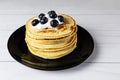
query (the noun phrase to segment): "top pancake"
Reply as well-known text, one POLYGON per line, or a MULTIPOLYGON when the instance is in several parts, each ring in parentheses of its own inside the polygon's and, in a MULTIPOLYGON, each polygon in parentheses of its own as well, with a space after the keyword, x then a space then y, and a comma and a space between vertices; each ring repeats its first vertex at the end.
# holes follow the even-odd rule
POLYGON ((77 29, 75 20, 71 17, 65 14, 59 14, 62 15, 64 17, 64 21, 63 24, 61 24, 54 28, 41 28, 43 29, 34 28, 34 25, 33 27, 31 23, 35 18, 36 20, 37 16, 30 18, 26 23, 26 34, 32 38, 37 39, 49 39, 47 40, 52 39, 59 39, 64 38, 68 36, 72 35, 77 32, 77 29))

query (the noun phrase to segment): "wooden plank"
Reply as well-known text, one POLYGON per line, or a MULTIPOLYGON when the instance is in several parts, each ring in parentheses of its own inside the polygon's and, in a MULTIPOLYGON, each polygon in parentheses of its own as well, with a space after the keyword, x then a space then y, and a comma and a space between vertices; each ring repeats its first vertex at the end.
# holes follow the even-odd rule
MULTIPOLYGON (((95 41, 95 51, 94 51, 92 56, 86 61, 89 62, 120 62, 120 57, 119 59, 120 53, 119 55, 120 49, 119 51, 120 47, 120 26, 119 19, 120 21, 120 15, 70 15, 72 16, 76 19, 77 23, 82 26, 90 32, 93 37, 95 41)), ((7 48, 7 41, 9 37, 14 31, 15 30, 21 26, 25 24, 26 20, 27 20, 33 15, 0 15, 0 25, 1 23, 0 32, 0 47, 1 45, 0 51, 1 55, 0 57, 0 61, 14 61, 10 55, 9 54, 7 48), (7 24, 1 24, 5 22, 7 24)))
POLYGON ((3 80, 9 80, 7 79, 14 80, 18 79, 25 80, 29 80, 33 79, 40 80, 46 80, 50 79, 57 80, 109 80, 120 80, 120 51, 120 22, 120 0, 68 0, 50 0, 50 2, 47 0, 42 0, 44 1, 38 0, 10 0, 12 1, 6 0, 1 0, 0 3, 0 55, 0 79, 3 80), (83 26, 84 28, 90 32, 93 37, 95 41, 95 49, 93 53, 85 62, 80 65, 70 69, 60 71, 56 71, 50 72, 52 71, 47 71, 35 70, 24 66, 15 61, 10 55, 7 49, 7 41, 12 32, 14 31, 21 26, 25 24, 26 20, 35 15, 37 15, 42 12, 46 12, 53 9, 58 12, 63 13, 69 14, 69 15, 73 16, 79 25, 83 26))
MULTIPOLYGON (((120 15, 87 15, 73 14, 69 14, 76 20, 77 24, 78 24, 89 29, 93 29, 97 30, 101 29, 99 30, 109 30, 110 27, 110 30, 118 30, 120 23, 119 24, 120 16, 120 15), (93 27, 95 28, 90 28, 93 27)), ((23 25, 24 25, 29 18, 34 16, 39 14, 31 15, 23 15, 19 14, 21 15, 0 15, 0 23, 1 25, 0 30, 7 30, 7 29, 9 30, 13 30, 16 26, 23 25), (6 26, 7 27, 2 27, 2 26, 6 26), (8 27, 11 26, 11 28, 8 27)))
POLYGON ((65 70, 59 71, 52 71, 54 72, 49 71, 35 70, 27 67, 15 62, 0 62, 1 66, 0 67, 0 79, 4 80, 8 80, 8 79, 12 80, 16 80, 16 78, 18 78, 24 80, 32 79, 41 80, 39 79, 44 80, 49 80, 47 79, 57 80, 69 80, 67 79, 71 80, 75 79, 76 80, 90 80, 88 79, 95 80, 109 80, 107 79, 112 80, 119 80, 120 78, 120 74, 119 70, 120 64, 102 63, 84 63, 73 68, 65 70))
MULTIPOLYGON (((98 33, 100 31, 96 32, 96 34, 94 34, 94 37, 93 35, 95 42, 95 48, 92 56, 88 62, 120 62, 119 54, 120 44, 119 46, 120 42, 120 37, 116 37, 115 35, 111 36, 110 37, 108 33, 108 35, 106 34, 107 35, 100 34, 103 33, 107 33, 103 31, 101 31, 101 33, 98 33), (90 60, 93 59, 95 60, 90 60)), ((12 32, 13 31, 0 31, 0 33, 4 33, 5 34, 0 34, 0 44, 1 42, 0 46, 1 46, 0 50, 1 56, 0 55, 0 60, 6 61, 7 60, 11 60, 10 54, 9 56, 8 53, 9 55, 7 48, 7 41, 9 37, 12 32)))
POLYGON ((29 0, 19 1, 19 2, 15 0, 11 0, 11 1, 6 0, 4 1, 0 1, 0 14, 26 14, 26 12, 30 14, 37 14, 35 13, 39 14, 40 12, 44 12, 45 10, 45 12, 49 10, 53 10, 53 9, 60 12, 70 14, 120 14, 120 7, 119 5, 120 1, 118 0, 104 0, 106 1, 98 0, 90 0, 92 1, 86 0, 78 0, 76 1, 72 0, 66 1, 68 0, 62 0, 58 1, 54 0, 51 0, 51 2, 48 2, 48 0, 38 1, 40 0, 30 1, 29 0))

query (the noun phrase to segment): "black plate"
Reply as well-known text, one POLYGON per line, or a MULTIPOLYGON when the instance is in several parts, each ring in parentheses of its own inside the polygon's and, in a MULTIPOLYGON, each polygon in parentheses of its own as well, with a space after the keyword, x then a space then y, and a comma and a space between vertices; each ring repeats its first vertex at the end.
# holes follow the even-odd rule
POLYGON ((93 38, 91 36, 86 30, 79 26, 78 27, 78 33, 77 31, 78 36, 76 37, 78 37, 77 46, 75 50, 68 55, 61 58, 52 60, 48 59, 45 59, 38 57, 35 56, 30 53, 27 47, 24 39, 25 37, 25 26, 23 26, 21 27, 14 32, 10 37, 8 41, 8 45, 7 43, 8 49, 12 57, 19 62, 25 65, 36 69, 45 70, 59 70, 68 68, 72 67, 81 63, 88 58, 91 54, 93 50, 94 46, 93 38))

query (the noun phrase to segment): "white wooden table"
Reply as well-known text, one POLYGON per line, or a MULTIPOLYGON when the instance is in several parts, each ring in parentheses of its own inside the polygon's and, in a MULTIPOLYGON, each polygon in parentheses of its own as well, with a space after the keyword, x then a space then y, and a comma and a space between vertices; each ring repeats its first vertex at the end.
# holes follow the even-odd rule
POLYGON ((32 79, 39 80, 120 80, 120 0, 42 0, 44 1, 36 0, 0 0, 0 80, 34 80, 32 79), (66 70, 58 71, 45 71, 32 69, 21 64, 14 60, 10 55, 7 49, 7 41, 9 37, 16 29, 25 24, 27 20, 31 17, 40 13, 49 11, 50 10, 54 10, 61 13, 65 13, 70 15, 76 20, 78 24, 82 26, 90 32, 93 37, 95 41, 95 48, 93 54, 83 63, 75 67, 66 70))

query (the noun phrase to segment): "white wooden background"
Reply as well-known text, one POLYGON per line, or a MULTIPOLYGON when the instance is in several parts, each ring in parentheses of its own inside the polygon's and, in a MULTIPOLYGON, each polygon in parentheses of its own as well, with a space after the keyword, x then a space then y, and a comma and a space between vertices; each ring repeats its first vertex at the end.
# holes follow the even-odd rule
POLYGON ((0 0, 0 80, 34 80, 32 79, 39 80, 120 80, 120 0, 42 0, 0 0), (78 24, 82 26, 90 32, 93 37, 95 41, 95 48, 93 54, 83 63, 73 68, 67 69, 68 70, 56 71, 45 71, 32 69, 23 65, 22 65, 13 59, 10 55, 7 49, 7 41, 9 37, 16 29, 25 24, 25 23, 28 19, 29 18, 42 12, 46 12, 50 10, 54 10, 60 13, 65 13, 70 15, 76 20, 78 24))

